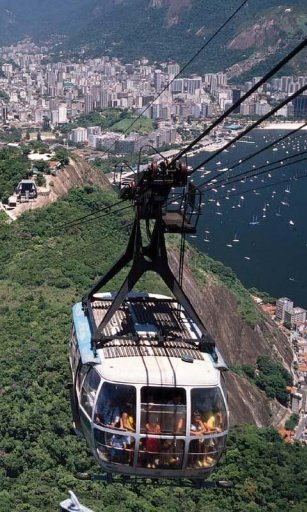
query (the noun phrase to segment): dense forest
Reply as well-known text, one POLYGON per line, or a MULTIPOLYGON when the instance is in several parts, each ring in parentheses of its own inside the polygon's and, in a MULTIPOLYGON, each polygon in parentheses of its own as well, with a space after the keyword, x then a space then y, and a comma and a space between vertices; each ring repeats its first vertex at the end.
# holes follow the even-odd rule
MULTIPOLYGON (((0 362, 0 512, 55 512, 61 500, 66 498, 68 489, 75 490, 81 501, 96 512, 152 512, 203 511, 256 512, 305 511, 307 506, 306 488, 307 476, 307 447, 285 444, 274 429, 260 429, 250 426, 238 426, 232 429, 226 453, 222 458, 214 477, 227 478, 234 482, 234 488, 226 490, 200 490, 179 486, 171 487, 153 484, 148 481, 132 485, 116 482, 110 485, 97 481, 81 481, 74 478, 77 472, 99 473, 99 469, 93 461, 84 441, 73 435, 68 392, 65 386, 70 380, 67 350, 70 327, 70 309, 98 275, 106 269, 122 249, 127 239, 127 225, 131 223, 132 215, 123 212, 76 225, 66 226, 67 222, 114 202, 114 194, 89 186, 71 191, 66 197, 44 209, 28 212, 9 225, 4 216, 0 216, 0 323, 2 335, 2 350, 0 362)), ((151 291, 165 291, 159 281, 148 275, 139 287, 147 287, 151 283, 151 291)), ((114 290, 119 284, 120 276, 111 284, 114 290)))

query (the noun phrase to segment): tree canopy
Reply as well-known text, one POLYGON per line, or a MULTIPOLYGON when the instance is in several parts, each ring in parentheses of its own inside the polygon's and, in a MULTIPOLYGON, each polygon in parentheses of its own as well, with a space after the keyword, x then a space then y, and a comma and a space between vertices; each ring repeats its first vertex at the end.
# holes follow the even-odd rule
POLYGON ((14 191, 20 180, 28 177, 30 173, 30 163, 28 160, 27 155, 23 154, 18 148, 7 147, 0 150, 0 200, 6 202, 8 198, 14 191))

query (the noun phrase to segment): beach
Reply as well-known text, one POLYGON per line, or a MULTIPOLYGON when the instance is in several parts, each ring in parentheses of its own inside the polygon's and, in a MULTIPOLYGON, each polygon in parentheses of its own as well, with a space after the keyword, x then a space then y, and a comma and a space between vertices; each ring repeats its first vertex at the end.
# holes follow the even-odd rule
MULTIPOLYGON (((271 122, 267 124, 260 126, 260 129, 271 130, 293 130, 303 125, 307 120, 303 120, 299 122, 271 122)), ((307 130, 307 124, 306 126, 301 129, 306 130, 307 130)))

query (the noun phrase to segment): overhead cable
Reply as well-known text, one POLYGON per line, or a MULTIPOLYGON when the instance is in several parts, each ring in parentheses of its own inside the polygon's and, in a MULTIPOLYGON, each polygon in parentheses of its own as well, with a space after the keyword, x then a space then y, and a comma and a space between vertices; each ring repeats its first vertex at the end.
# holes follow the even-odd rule
MULTIPOLYGON (((248 170, 229 177, 219 181, 220 182, 213 182, 206 184, 209 186, 204 190, 208 191, 222 187, 228 184, 230 185, 237 182, 242 181, 242 179, 254 177, 260 175, 264 173, 269 173, 276 169, 281 169, 286 166, 305 161, 307 157, 291 162, 287 162, 285 166, 281 167, 285 161, 305 155, 307 155, 307 151, 302 151, 274 161, 261 165, 257 167, 248 169, 248 170), (281 164, 276 167, 270 168, 276 164, 281 164), (261 172, 256 172, 261 169, 261 172)), ((205 185, 201 185, 200 189, 201 188, 205 185)))
POLYGON ((253 192, 281 184, 287 183, 291 181, 297 181, 303 178, 307 178, 307 171, 305 174, 297 176, 292 176, 278 181, 272 182, 262 185, 245 190, 243 190, 222 196, 219 196, 215 199, 219 200, 222 199, 226 199, 226 197, 230 197, 229 198, 248 193, 253 192))
MULTIPOLYGON (((225 188, 228 185, 233 185, 247 179, 256 179, 260 176, 264 174, 284 169, 293 165, 298 164, 302 162, 306 162, 307 156, 303 157, 305 158, 300 158, 291 162, 287 162, 286 165, 275 165, 277 166, 272 168, 268 169, 267 168, 263 169, 259 172, 253 173, 248 176, 244 175, 237 175, 235 180, 231 181, 220 184, 216 184, 216 187, 212 186, 212 188, 206 189, 206 192, 209 192, 213 190, 217 190, 221 188, 225 188)), ((270 164, 266 164, 258 168, 259 169, 263 168, 268 166, 270 164)), ((280 164, 284 161, 282 160, 279 162, 275 162, 280 164)), ((253 169, 254 172, 257 169, 253 169)), ((250 172, 252 171, 247 171, 250 172)))
POLYGON ((94 220, 106 216, 110 214, 115 214, 120 213, 120 212, 132 207, 131 203, 129 205, 122 208, 116 210, 112 210, 114 207, 124 202, 125 201, 119 201, 119 202, 109 206, 99 209, 84 216, 73 220, 67 223, 63 224, 59 226, 55 226, 55 229, 62 229, 66 228, 73 227, 80 224, 85 223, 92 220, 93 219, 89 217, 94 217, 94 220), (98 213, 102 213, 103 211, 103 215, 97 215, 98 213))

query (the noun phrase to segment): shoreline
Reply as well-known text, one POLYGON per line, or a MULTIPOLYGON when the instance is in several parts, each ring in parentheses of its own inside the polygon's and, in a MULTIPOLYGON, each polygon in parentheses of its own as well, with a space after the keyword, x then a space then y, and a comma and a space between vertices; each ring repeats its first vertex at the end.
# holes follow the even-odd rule
MULTIPOLYGON (((292 122, 288 121, 290 122, 271 122, 266 125, 260 127, 260 129, 273 130, 290 130, 298 128, 306 121, 298 122, 294 121, 292 122)), ((303 130, 307 130, 307 124, 306 126, 301 129, 303 130)))

